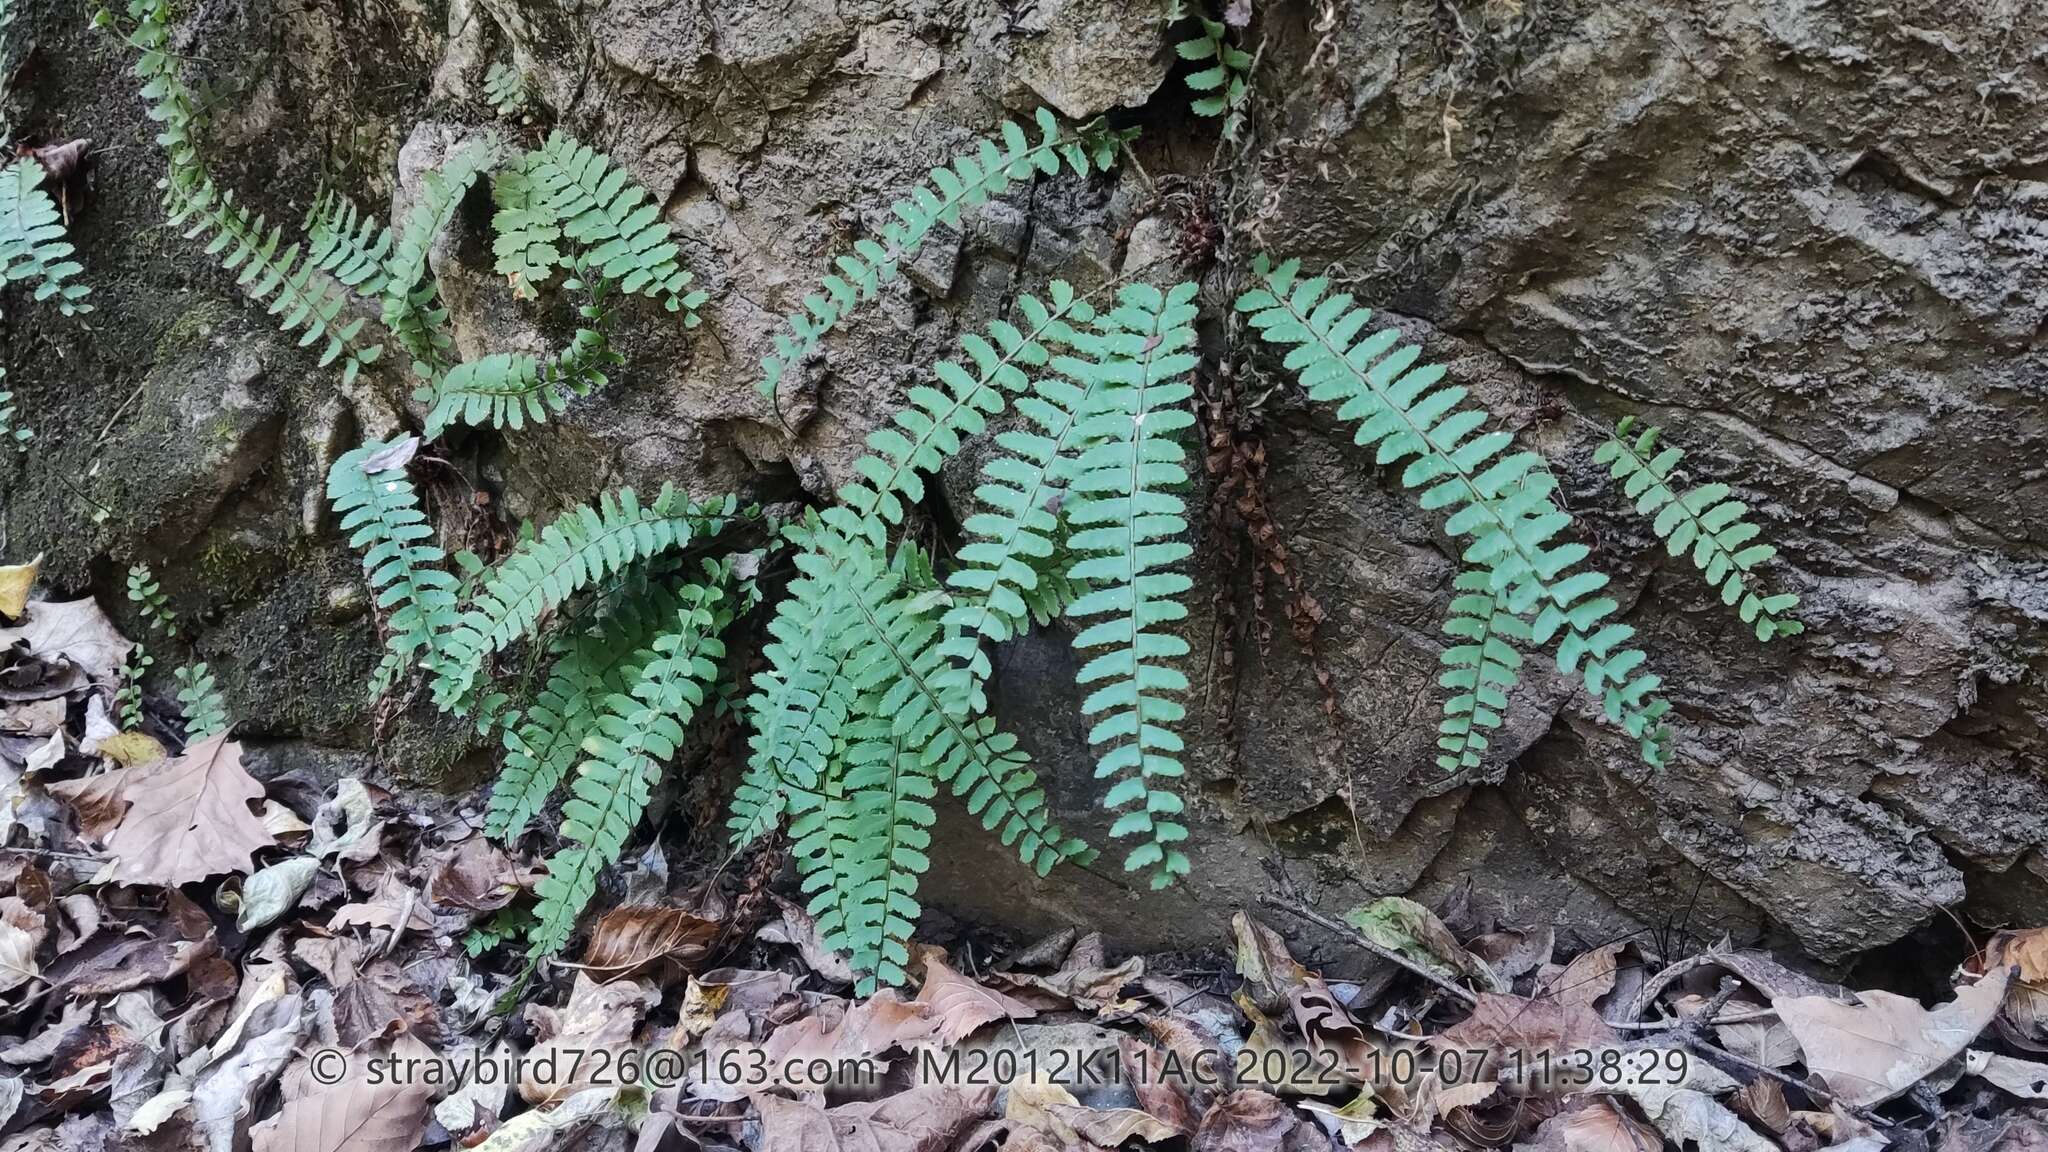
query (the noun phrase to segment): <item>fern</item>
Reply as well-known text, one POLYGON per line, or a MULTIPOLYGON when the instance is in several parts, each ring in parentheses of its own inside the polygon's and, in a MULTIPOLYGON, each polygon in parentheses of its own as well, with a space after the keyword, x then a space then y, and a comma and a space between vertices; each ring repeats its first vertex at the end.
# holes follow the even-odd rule
POLYGON ((1402 486, 1420 490, 1424 508, 1449 511, 1443 529, 1454 538, 1468 538, 1463 562, 1486 575, 1486 592, 1502 596, 1513 615, 1534 614, 1528 642, 1537 646, 1556 640, 1560 671, 1579 675, 1608 716, 1638 740, 1641 756, 1654 767, 1664 763, 1666 701, 1657 695, 1660 678, 1644 671, 1645 653, 1626 644, 1635 630, 1612 619, 1619 606, 1601 593, 1609 577, 1578 568, 1591 550, 1581 543, 1555 541, 1572 520, 1551 498, 1555 485, 1534 453, 1504 453, 1513 439, 1505 432, 1478 433, 1487 418, 1484 410, 1463 405, 1465 389, 1441 385, 1442 366, 1414 367, 1420 352, 1413 345, 1396 349, 1400 334, 1390 329, 1359 339, 1372 314, 1343 294, 1329 295, 1327 279, 1297 280, 1298 261, 1274 267, 1262 256, 1253 265, 1261 284, 1236 302, 1264 340, 1287 349, 1285 367, 1297 372, 1312 398, 1340 403, 1339 417, 1358 422, 1357 443, 1374 447, 1380 465, 1408 462, 1401 475, 1402 486))
POLYGON ((1673 557, 1686 552, 1725 605, 1735 609, 1742 622, 1753 625, 1758 642, 1801 633, 1805 626, 1785 616, 1799 604, 1797 594, 1758 595, 1755 569, 1777 553, 1773 546, 1754 542, 1762 530, 1747 518, 1748 505, 1729 497, 1729 486, 1717 482, 1693 488, 1681 495, 1669 481, 1684 454, 1677 447, 1655 448, 1660 429, 1652 425, 1631 440, 1634 416, 1621 420, 1613 433, 1594 454, 1596 463, 1608 465, 1640 516, 1653 517, 1652 528, 1673 557))
POLYGON ((525 153, 494 180, 497 271, 512 278, 515 295, 530 295, 561 267, 616 282, 624 293, 661 299, 668 312, 683 312, 686 327, 696 327, 705 293, 687 289, 693 276, 682 268, 680 252, 661 219, 660 207, 624 170, 613 168, 607 158, 558 130, 537 150, 525 153))
POLYGON ((484 83, 484 97, 501 117, 511 117, 521 112, 526 104, 527 96, 523 77, 517 68, 501 63, 493 62, 488 69, 484 83))
POLYGON ((144 720, 143 681, 155 660, 142 644, 136 643, 125 656, 119 669, 121 683, 115 695, 116 708, 123 729, 132 731, 140 728, 144 720))
POLYGON ((74 246, 64 239, 64 226, 55 202, 40 186, 46 174, 42 164, 30 156, 0 168, 0 288, 12 283, 34 284, 33 299, 39 303, 53 300, 61 313, 67 316, 92 310, 85 301, 90 292, 88 285, 70 279, 84 270, 73 258, 74 246))
POLYGON ((169 49, 170 19, 168 0, 130 0, 130 13, 139 21, 128 41, 141 52, 136 68, 151 117, 163 126, 157 139, 167 152, 168 170, 161 183, 168 222, 188 239, 206 239, 205 251, 236 276, 237 285, 278 319, 282 331, 299 333, 302 348, 326 341, 318 362, 322 368, 342 360, 345 383, 380 355, 381 345, 356 343, 365 320, 343 317, 346 299, 296 243, 285 245, 282 229, 235 202, 232 193, 218 187, 208 173, 192 139, 200 117, 192 96, 178 74, 178 61, 169 49))
POLYGON ((1225 116, 1224 133, 1227 139, 1236 140, 1241 130, 1254 56, 1228 43, 1226 24, 1198 16, 1201 33, 1176 43, 1176 52, 1184 60, 1209 63, 1208 67, 1187 75, 1185 82, 1189 89, 1200 94, 1190 104, 1191 110, 1203 117, 1225 116))
POLYGON ((714 504, 697 504, 666 486, 652 503, 643 506, 630 488, 602 497, 598 503, 571 509, 518 547, 490 572, 459 618, 449 618, 440 641, 445 657, 433 667, 435 702, 444 709, 466 711, 475 705, 474 688, 488 657, 517 640, 532 635, 541 618, 576 592, 639 561, 688 546, 693 540, 719 532, 738 507, 730 496, 714 504))
MULTIPOLYGON (((586 395, 606 385, 605 369, 622 361, 597 328, 579 328, 566 348, 547 359, 524 353, 500 353, 462 363, 416 393, 416 398, 430 405, 425 434, 436 438, 454 423, 520 430, 530 421, 537 424, 566 409, 570 399, 586 395)), ((584 306, 585 320, 601 320, 601 303, 584 306)))
POLYGON ((373 217, 359 211, 353 201, 329 188, 318 195, 303 224, 308 238, 307 261, 342 285, 366 297, 375 298, 381 295, 385 282, 384 266, 392 243, 391 233, 373 217))
MULTIPOLYGON (((16 411, 14 394, 9 391, 0 390, 0 440, 11 440, 19 451, 25 452, 34 436, 34 430, 16 425, 16 411)), ((0 368, 0 381, 5 379, 5 370, 0 368)))
POLYGON ((1072 618, 1101 617, 1075 637, 1076 649, 1102 649, 1078 674, 1081 684, 1100 684, 1083 703, 1083 714, 1101 717, 1088 734, 1091 745, 1109 746, 1097 763, 1097 778, 1120 778, 1104 799, 1105 807, 1127 809, 1112 828, 1112 836, 1146 838, 1125 860, 1126 870, 1152 869, 1152 887, 1161 889, 1189 869, 1187 858, 1174 844, 1186 838, 1186 826, 1168 818, 1184 810, 1177 793, 1154 784, 1184 774, 1177 756, 1184 742, 1171 728, 1184 718, 1184 708, 1170 697, 1187 689, 1186 676, 1164 663, 1189 651, 1186 640, 1155 628, 1186 618, 1187 608, 1178 600, 1193 584, 1185 573, 1170 570, 1190 556, 1184 505, 1174 490, 1186 484, 1185 449, 1173 435, 1194 425, 1187 376, 1199 362, 1193 352, 1196 284, 1186 282, 1165 293, 1144 283, 1124 287, 1117 308, 1105 317, 1111 328, 1094 342, 1106 358, 1083 371, 1104 381, 1101 405, 1082 421, 1080 434, 1092 444, 1079 460, 1067 514, 1076 528, 1070 546, 1082 556, 1069 573, 1096 586, 1067 609, 1072 618))
POLYGON ((138 606, 139 613, 147 624, 160 631, 169 639, 175 640, 178 635, 175 614, 148 564, 136 564, 129 568, 127 576, 127 597, 138 606))
POLYGON ((540 694, 521 712, 508 718, 503 737, 506 757, 486 808, 485 833, 503 841, 516 840, 569 773, 584 739, 593 731, 603 699, 628 689, 641 668, 636 656, 652 641, 662 616, 673 617, 674 597, 658 590, 629 601, 597 628, 584 630, 556 645, 556 658, 540 694))
POLYGON ((1099 121, 1074 134, 1064 129, 1046 108, 1035 113, 1041 139, 1033 145, 1022 126, 1006 121, 1000 128, 1001 143, 984 137, 973 153, 960 155, 948 165, 932 169, 928 180, 889 208, 893 218, 882 227, 878 238, 864 238, 835 260, 836 273, 823 277, 820 292, 805 297, 802 310, 786 316, 787 331, 776 335, 774 353, 763 358, 759 394, 772 398, 787 369, 813 352, 859 303, 875 298, 882 285, 895 279, 940 223, 960 228, 962 211, 1003 193, 1011 184, 1036 174, 1056 175, 1063 158, 1076 175, 1109 170, 1119 146, 1136 132, 1107 129, 1099 121))
POLYGON ((382 322, 412 358, 415 373, 430 380, 447 371, 447 355, 453 339, 446 332, 447 312, 437 305, 438 284, 428 278, 428 257, 435 239, 452 223, 461 203, 480 175, 500 161, 500 146, 494 137, 466 144, 447 157, 440 168, 422 173, 419 192, 384 264, 378 295, 382 322))
POLYGON ((579 764, 570 801, 564 806, 561 833, 567 845, 548 860, 548 875, 539 882, 535 924, 529 936, 531 955, 540 956, 558 951, 572 934, 576 918, 595 892, 599 873, 622 854, 625 840, 643 811, 663 763, 674 756, 684 737, 684 730, 714 679, 725 649, 719 636, 732 617, 721 587, 727 574, 721 566, 708 565, 707 583, 686 588, 672 625, 654 640, 629 693, 609 696, 584 746, 587 757, 579 764))
POLYGON ((1489 572, 1468 570, 1455 577, 1453 588, 1461 594, 1453 598, 1443 632, 1465 642, 1448 648, 1440 657, 1445 667, 1438 684, 1454 692, 1443 703, 1444 718, 1440 724, 1438 766, 1448 773, 1479 767, 1490 744, 1487 732, 1499 728, 1504 721, 1508 691, 1516 684, 1523 657, 1516 645, 1530 641, 1528 622, 1512 610, 1507 594, 1492 589, 1489 572))
POLYGON ((202 741, 225 730, 228 726, 226 705, 208 665, 203 662, 173 670, 173 675, 179 686, 176 697, 184 712, 187 744, 202 741))
POLYGON ((457 626, 457 580, 440 566, 446 561, 442 549, 429 542, 435 533, 418 506, 418 498, 404 471, 417 440, 387 442, 372 441, 343 455, 331 466, 327 479, 327 496, 342 517, 340 526, 352 548, 364 552, 364 569, 379 609, 388 609, 386 654, 372 680, 372 696, 380 695, 417 661, 437 675, 450 661, 447 633, 457 626))

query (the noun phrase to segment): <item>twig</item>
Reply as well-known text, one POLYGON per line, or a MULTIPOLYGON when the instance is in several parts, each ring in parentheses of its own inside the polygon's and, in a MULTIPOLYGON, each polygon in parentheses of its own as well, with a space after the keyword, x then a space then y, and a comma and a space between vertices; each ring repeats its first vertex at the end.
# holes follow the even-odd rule
POLYGON ((1260 903, 1322 927, 1381 958, 1402 968, 1443 990, 1468 1006, 1476 1005, 1476 996, 1465 988, 1430 971, 1392 950, 1379 945, 1347 925, 1329 918, 1304 905, 1261 895, 1260 903))
POLYGON ((1670 1036, 1688 1049, 1711 1062, 1724 1062, 1752 1074, 1770 1078, 1799 1089, 1823 1103, 1836 1104, 1860 1119, 1879 1127, 1890 1127, 1892 1122, 1870 1110, 1838 1100, 1832 1093, 1786 1073, 1733 1053, 1705 1038, 1701 1033, 1707 1021, 1715 1018, 1742 984, 1735 976, 1723 977, 1715 996, 1702 1011, 1686 1017, 1672 1028, 1670 1036))

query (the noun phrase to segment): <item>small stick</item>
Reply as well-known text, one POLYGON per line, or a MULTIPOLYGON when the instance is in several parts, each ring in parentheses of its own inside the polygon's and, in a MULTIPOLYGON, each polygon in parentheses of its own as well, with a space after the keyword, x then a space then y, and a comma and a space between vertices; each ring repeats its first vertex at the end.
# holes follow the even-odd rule
POLYGON ((1733 1053, 1706 1039, 1701 1033, 1708 1020, 1714 1019, 1736 992, 1742 982, 1732 976, 1723 978, 1715 996, 1704 1009, 1685 1018, 1671 1029, 1670 1036, 1684 1046, 1711 1062, 1719 1060, 1753 1074, 1770 1078, 1800 1090, 1824 1103, 1837 1104, 1860 1119, 1879 1127, 1890 1127, 1892 1122, 1866 1108, 1849 1105, 1840 1101, 1831 1093, 1776 1069, 1733 1053))
POLYGON ((1467 989, 1428 970, 1396 952, 1379 945, 1347 925, 1329 918, 1304 905, 1261 895, 1260 903, 1322 927, 1361 948, 1420 977, 1451 995, 1469 1007, 1476 1004, 1476 996, 1467 989))

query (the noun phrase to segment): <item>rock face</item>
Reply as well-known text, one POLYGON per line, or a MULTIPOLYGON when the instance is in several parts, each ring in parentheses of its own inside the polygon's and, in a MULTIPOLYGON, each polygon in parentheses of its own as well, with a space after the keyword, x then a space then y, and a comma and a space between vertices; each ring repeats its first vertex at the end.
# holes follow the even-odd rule
MULTIPOLYGON (((542 429, 457 444, 439 518, 451 540, 489 530, 469 485, 515 516, 544 516, 616 483, 823 499, 934 358, 1055 276, 1087 289, 1127 267, 1206 278, 1208 424, 1256 463, 1257 493, 1229 489, 1199 531, 1190 735, 1193 882, 1161 896, 1130 885, 1112 862, 1035 881, 962 820, 946 824, 927 892, 939 908, 1028 929, 1076 919, 1145 948, 1199 938, 1268 886, 1267 856, 1333 909, 1379 893, 1448 896, 1588 942, 1635 930, 1793 946, 1826 963, 1896 940, 1950 905, 1995 921, 2048 918, 2048 38, 2027 3, 1853 5, 1389 0, 1256 5, 1245 45, 1263 46, 1242 147, 1217 149, 1215 124, 1190 117, 1157 5, 1131 0, 881 2, 462 0, 342 12, 223 0, 188 21, 206 82, 224 97, 208 145, 239 194, 279 220, 300 216, 327 170, 367 203, 404 202, 420 169, 487 115, 480 78, 492 60, 524 71, 537 126, 558 123, 612 154, 654 192, 711 302, 689 338, 664 313, 633 313, 613 386, 542 429), (1253 250, 1329 265, 1544 453, 1668 687, 1679 735, 1669 769, 1656 774, 1557 676, 1533 675, 1515 697, 1499 765, 1467 780, 1434 769, 1437 656, 1456 552, 1435 521, 1265 358, 1235 355, 1225 307, 1253 250), (896 191, 1013 111, 1044 102, 1075 118, 1109 112, 1145 130, 1118 176, 1038 181, 976 211, 767 403, 750 386, 774 330, 849 238, 879 223, 896 191), (1696 479, 1735 484, 1781 549, 1770 580, 1801 595, 1807 634, 1764 651, 1619 506, 1590 460, 1600 424, 1631 414, 1669 426, 1696 479), (1287 549, 1282 573, 1239 533, 1242 508, 1287 549), (1322 617, 1308 651, 1285 614, 1312 598, 1322 617)), ((14 123, 28 137, 109 141, 74 229, 100 310, 84 326, 8 298, 4 363, 37 450, 0 461, 8 556, 47 551, 46 572, 113 605, 122 565, 152 559, 250 727, 283 760, 370 750, 397 774, 442 773, 466 754, 459 738, 404 715, 376 748, 359 692, 374 646, 354 567, 319 506, 319 475, 358 436, 414 420, 402 380, 368 377, 346 395, 159 220, 151 188, 160 160, 122 61, 57 3, 31 3, 26 20, 55 69, 34 70, 14 123)), ((1101 838, 1067 632, 1055 626, 998 654, 997 708, 1046 766, 1060 817, 1101 838)), ((481 200, 434 252, 463 353, 548 346, 561 317, 509 298, 491 274, 481 200)), ((935 525, 964 517, 975 480, 971 450, 933 488, 935 525)))

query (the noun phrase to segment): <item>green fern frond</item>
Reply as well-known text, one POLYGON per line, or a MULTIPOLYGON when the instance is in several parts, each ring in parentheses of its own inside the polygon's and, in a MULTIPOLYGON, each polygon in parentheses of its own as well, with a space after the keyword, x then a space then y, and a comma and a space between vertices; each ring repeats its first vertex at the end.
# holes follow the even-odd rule
MULTIPOLYGON (((754 690, 747 702, 751 726, 749 762, 732 798, 728 823, 735 850, 745 848, 775 828, 786 813, 818 812, 841 733, 855 703, 856 689, 845 673, 850 650, 837 639, 851 618, 837 565, 818 565, 803 551, 796 562, 798 572, 768 625, 769 640, 761 652, 767 666, 754 676, 754 690)), ((804 540, 808 527, 793 526, 791 540, 804 540)), ((804 832, 792 824, 792 841, 804 841, 804 832)))
POLYGON ((614 168, 606 157, 557 130, 540 149, 526 153, 494 180, 497 271, 512 278, 515 294, 530 295, 559 269, 579 268, 579 275, 595 275, 617 283, 623 292, 661 300, 668 311, 684 313, 685 327, 696 327, 705 293, 687 288, 693 276, 682 267, 681 254, 661 217, 660 206, 624 170, 614 168))
POLYGON ((0 168, 0 288, 12 283, 34 284, 33 299, 39 303, 53 300, 62 314, 68 316, 93 310, 85 301, 90 292, 89 285, 71 279, 84 270, 73 258, 75 247, 67 241, 57 205, 40 186, 46 174, 42 164, 30 156, 0 168))
POLYGON ((1654 767, 1663 764, 1667 702, 1657 695, 1660 678, 1642 671, 1646 654, 1626 644, 1635 630, 1612 619, 1619 605, 1599 592, 1609 583, 1606 574, 1578 569, 1591 550, 1585 544, 1556 541, 1572 520, 1552 499, 1555 483, 1534 453, 1507 453, 1513 437, 1504 432, 1479 433, 1487 413, 1466 405, 1463 387, 1439 385, 1445 370, 1441 365, 1414 367, 1421 351, 1413 345, 1396 349, 1400 333, 1390 329, 1359 339, 1372 314, 1344 294, 1328 295, 1328 280, 1297 280, 1298 261, 1274 267, 1262 256, 1253 265, 1261 284, 1236 302, 1265 341, 1288 349, 1284 366, 1297 372, 1312 398, 1340 403, 1339 417, 1359 422, 1358 444, 1374 447, 1381 466, 1408 461, 1401 476, 1403 487, 1420 489, 1423 508, 1450 511, 1443 529, 1454 538, 1469 538, 1462 560, 1487 575, 1487 591, 1504 595, 1514 615, 1534 614, 1529 642, 1541 646, 1556 638, 1558 667, 1567 674, 1578 674, 1610 718, 1637 739, 1642 757, 1654 767))
POLYGON ((1439 732, 1437 765, 1448 773, 1479 767, 1490 744, 1488 732, 1499 728, 1505 720, 1508 691, 1518 682, 1522 656, 1515 646, 1530 641, 1529 624, 1510 608, 1507 594, 1492 590, 1489 572, 1468 570, 1458 574, 1452 587, 1461 594, 1454 597, 1442 631, 1463 643, 1448 647, 1440 659, 1447 669, 1440 675, 1439 684, 1455 693, 1445 699, 1439 732))
POLYGON ((593 731, 604 699, 628 690, 641 669, 639 658, 665 622, 672 621, 679 604, 668 590, 656 587, 626 600, 596 625, 553 645, 556 656, 545 685, 528 707, 507 719, 503 736, 506 757, 487 804, 485 833, 506 843, 518 838, 573 767, 582 742, 593 731))
POLYGON ((622 361, 599 330, 578 328, 567 347, 546 360, 527 353, 498 353, 454 366, 446 375, 419 390, 415 397, 431 405, 425 424, 428 437, 437 437, 454 423, 521 431, 529 421, 536 424, 565 410, 571 399, 584 396, 604 386, 608 379, 604 370, 622 361))
POLYGON ((484 97, 500 116, 509 117, 519 114, 523 109, 527 101, 524 79, 518 68, 494 61, 488 68, 484 83, 484 97))
POLYGON ((1744 624, 1751 624, 1760 643, 1804 632, 1803 623, 1786 617, 1799 603, 1797 594, 1759 595, 1755 569, 1777 553, 1773 546, 1754 542, 1762 530, 1746 517, 1750 509, 1742 501, 1729 498, 1730 488, 1717 482, 1690 489, 1682 495, 1670 484, 1670 476, 1684 456, 1678 447, 1656 448, 1660 428, 1652 425, 1631 440, 1634 416, 1621 420, 1613 433, 1595 452, 1594 462, 1610 466, 1612 478, 1624 481, 1623 490, 1640 516, 1653 517, 1652 526, 1672 557, 1686 552, 1727 607, 1734 608, 1744 624))
MULTIPOLYGON (((0 441, 11 441, 18 451, 26 451, 29 443, 34 437, 34 430, 16 425, 17 413, 14 394, 9 391, 0 391, 0 441)), ((0 381, 5 379, 5 370, 0 368, 0 381)))
POLYGON ((1158 783, 1180 778, 1183 741, 1174 729, 1186 712, 1173 697, 1187 689, 1186 675, 1165 663, 1190 651, 1185 639, 1157 628, 1187 617, 1181 598, 1193 584, 1187 573, 1173 570, 1191 555, 1183 501, 1175 492, 1187 483, 1186 451, 1175 435, 1193 425, 1191 371, 1199 364, 1193 349, 1197 285, 1185 282, 1165 292, 1144 283, 1125 286, 1107 330, 1091 340, 1100 358, 1079 371, 1103 382, 1099 405, 1081 423, 1079 432, 1091 445, 1078 461, 1065 512, 1075 529, 1069 543, 1080 559, 1069 572, 1094 588, 1067 609, 1075 619, 1097 618, 1073 641, 1076 650, 1101 650, 1078 674, 1079 683, 1097 686, 1083 703, 1083 714, 1097 718, 1088 742, 1103 749, 1095 776, 1118 779, 1103 801, 1110 810, 1124 809, 1111 835, 1144 838, 1125 860, 1127 870, 1150 869, 1153 888, 1165 887, 1189 869, 1188 859, 1175 845, 1187 837, 1186 827, 1171 818, 1184 810, 1178 794, 1158 783))
POLYGON ((380 695, 416 663, 437 674, 448 659, 447 642, 442 638, 457 626, 457 580, 441 567, 446 558, 441 548, 430 542, 435 532, 420 509, 416 492, 406 476, 404 462, 412 454, 403 441, 371 441, 337 459, 327 476, 327 496, 342 518, 340 526, 352 548, 364 552, 364 569, 378 608, 388 610, 386 654, 372 680, 372 696, 380 695))
POLYGON ((137 604, 139 613, 147 624, 161 631, 167 639, 175 640, 178 636, 175 613, 148 565, 144 563, 130 566, 127 575, 127 595, 130 601, 137 604))
POLYGON ((692 715, 703 702, 726 650, 719 636, 732 617, 721 586, 727 575, 720 566, 710 565, 707 583, 683 589, 680 608, 671 626, 655 639, 630 692, 605 698, 602 713, 584 744, 585 758, 579 765, 559 830, 567 844, 548 861, 548 873, 537 886, 536 921, 530 935, 530 955, 541 956, 558 952, 573 932, 575 920, 594 894, 600 872, 621 856, 624 844, 644 809, 663 764, 677 753, 692 715))
POLYGON ((173 676, 179 686, 176 698, 185 715, 185 737, 188 745, 204 740, 225 730, 228 726, 226 703, 207 664, 203 662, 174 669, 173 676))
POLYGON ((937 792, 921 758, 911 751, 886 718, 877 715, 882 701, 873 698, 846 754, 846 803, 832 827, 837 874, 834 886, 845 894, 818 924, 827 945, 846 951, 853 969, 860 974, 855 995, 871 995, 878 986, 902 983, 909 960, 907 944, 921 910, 915 898, 920 876, 929 869, 930 831, 937 815, 929 803, 937 792))
POLYGON ((480 175, 501 160, 500 145, 493 136, 465 144, 447 157, 441 167, 422 173, 419 192, 382 268, 382 281, 378 290, 382 321, 414 361, 414 372, 430 380, 446 371, 451 338, 447 332, 447 310, 437 306, 438 285, 428 278, 428 258, 435 239, 451 224, 463 200, 480 175))
POLYGON ((575 593, 652 556, 680 549, 705 536, 715 535, 738 510, 733 497, 699 505, 666 485, 654 501, 644 506, 630 487, 602 496, 598 502, 568 510, 534 536, 523 541, 490 572, 459 618, 449 622, 443 643, 446 659, 434 668, 434 700, 443 710, 468 711, 474 706, 473 691, 487 659, 516 640, 532 636, 541 618, 575 593))
POLYGON ((359 211, 353 201, 331 188, 319 194, 303 225, 308 237, 307 261, 356 293, 373 300, 381 295, 385 280, 384 266, 392 243, 392 234, 373 217, 359 211))
POLYGON ((981 204, 1034 174, 1056 175, 1063 158, 1077 175, 1110 168, 1120 145, 1136 133, 1105 128, 1098 122, 1074 133, 1064 129, 1046 108, 1035 113, 1041 139, 1032 144, 1021 124, 1005 121, 1000 128, 1001 142, 984 137, 973 151, 931 171, 927 180, 889 208, 891 217, 876 238, 863 238, 833 262, 838 271, 821 279, 821 292, 805 297, 802 310, 786 316, 788 331, 776 335, 774 354, 764 357, 757 392, 771 398, 788 367, 812 353, 859 303, 875 298, 882 285, 895 279, 940 223, 960 228, 962 210, 981 204))
POLYGON ((140 728, 144 721, 143 681, 155 661, 144 645, 136 643, 124 657, 118 671, 121 682, 115 696, 115 705, 123 729, 132 731, 140 728))
POLYGON ((1227 37, 1228 29, 1222 22, 1200 17, 1201 33, 1176 43, 1176 52, 1183 59, 1196 62, 1209 61, 1210 66, 1188 75, 1185 80, 1187 87, 1198 95, 1190 104, 1191 110, 1203 117, 1225 116, 1225 136, 1234 140, 1241 130, 1250 72, 1254 62, 1253 55, 1230 44, 1227 37))

